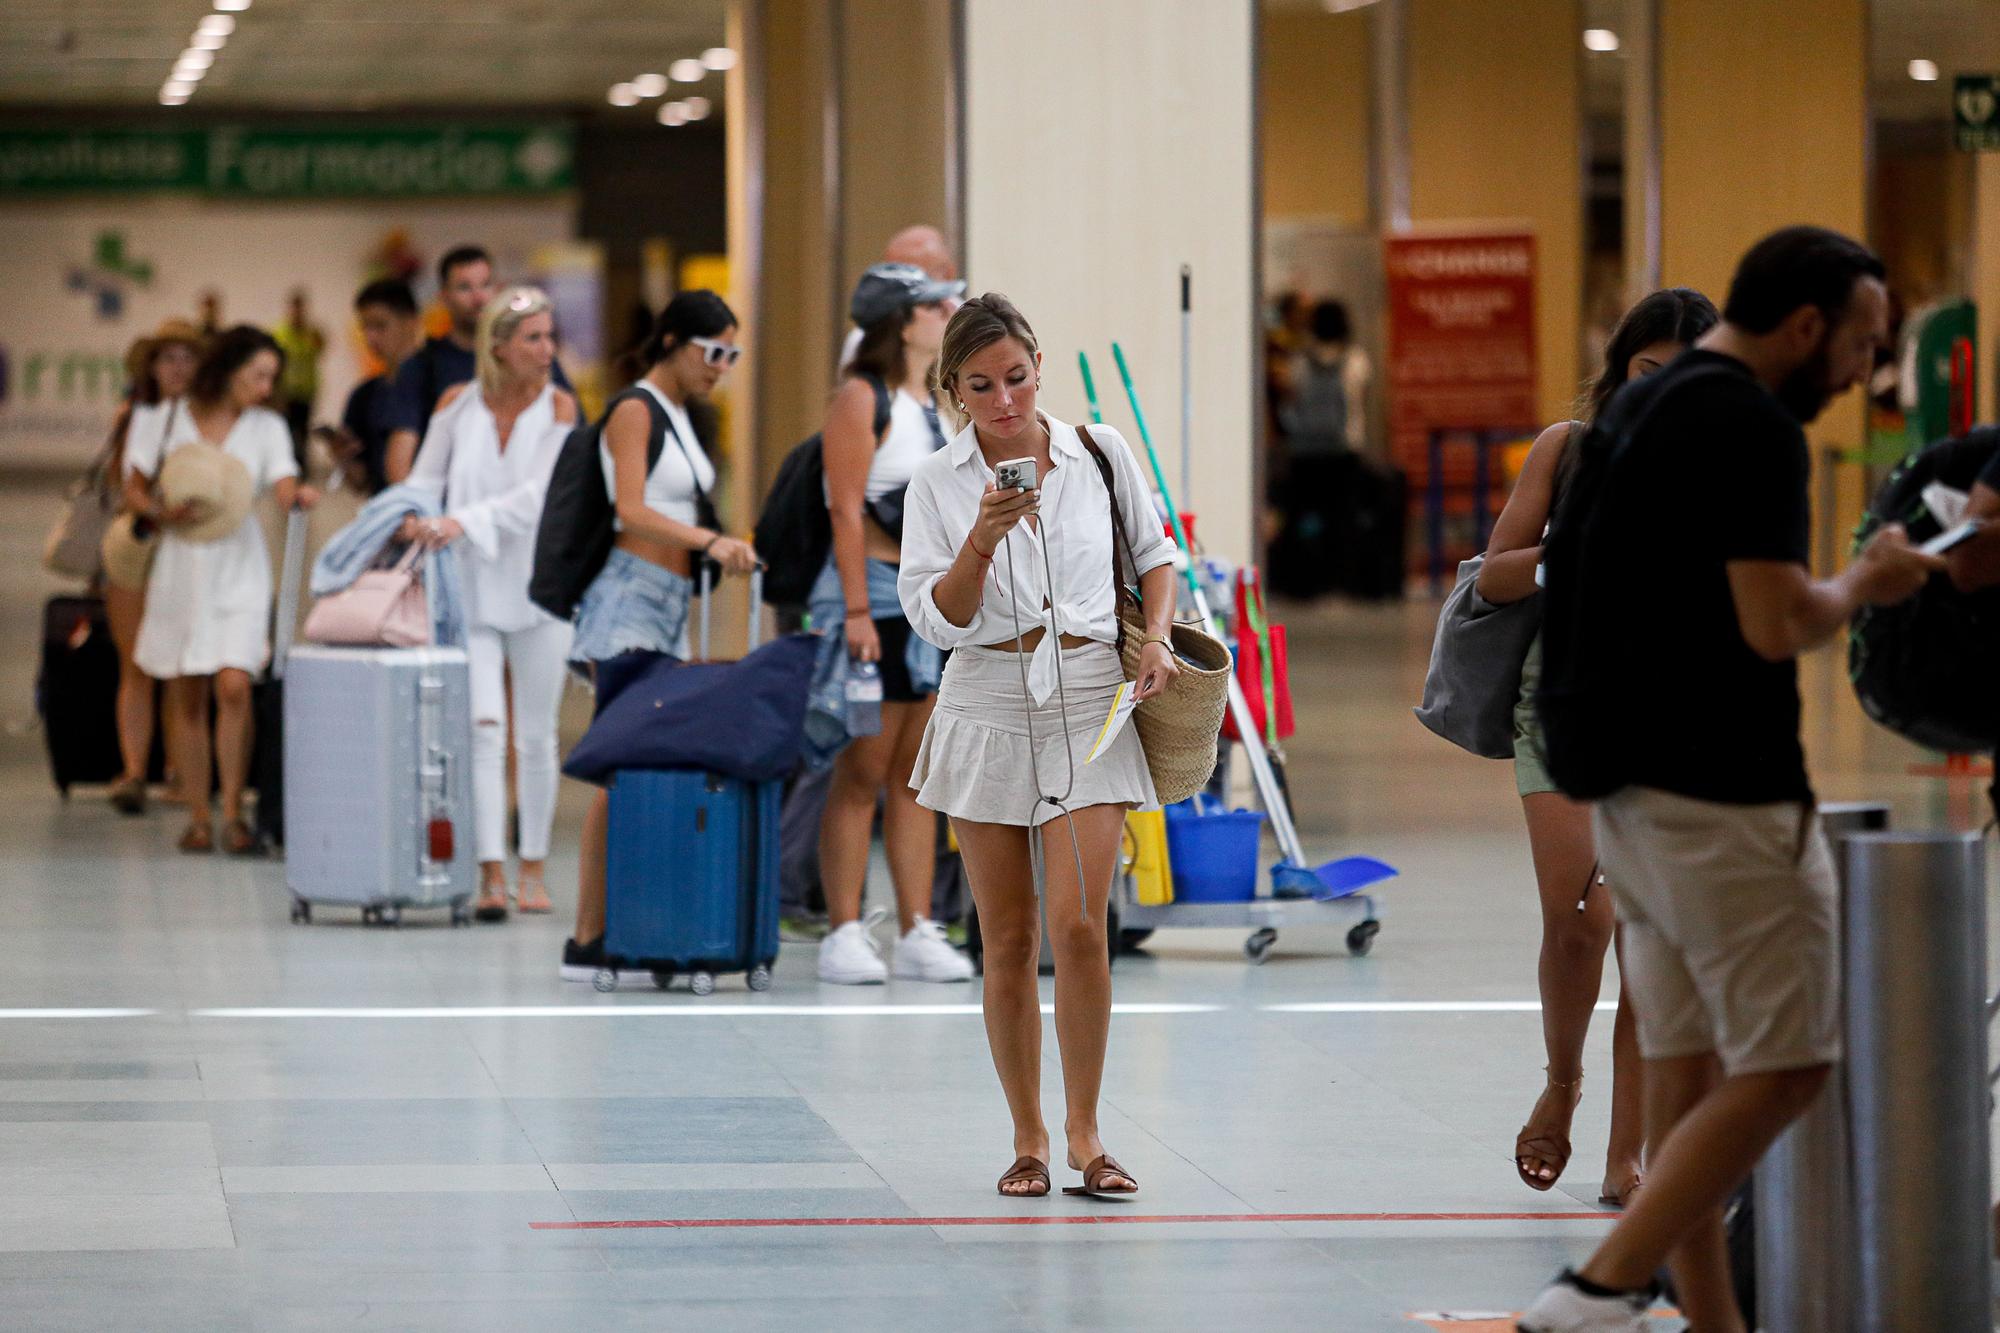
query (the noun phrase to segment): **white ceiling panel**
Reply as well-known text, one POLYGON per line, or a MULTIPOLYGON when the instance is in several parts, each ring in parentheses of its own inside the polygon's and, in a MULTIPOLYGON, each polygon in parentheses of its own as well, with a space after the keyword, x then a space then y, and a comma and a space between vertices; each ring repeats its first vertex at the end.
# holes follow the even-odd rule
MULTIPOLYGON (((652 114, 649 104, 615 113, 604 98, 609 86, 723 43, 726 0, 252 0, 189 104, 203 109, 241 107, 343 110, 391 106, 434 108, 524 106, 593 108, 639 119, 652 114)), ((0 105, 157 106, 158 91, 211 5, 205 0, 0 0, 0 105)), ((699 91, 719 104, 721 76, 711 74, 703 85, 675 84, 671 97, 699 91)))

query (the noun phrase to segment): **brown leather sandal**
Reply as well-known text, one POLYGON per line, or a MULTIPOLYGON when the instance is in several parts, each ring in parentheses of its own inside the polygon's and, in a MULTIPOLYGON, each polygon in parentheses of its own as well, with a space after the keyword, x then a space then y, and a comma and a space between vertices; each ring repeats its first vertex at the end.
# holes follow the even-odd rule
POLYGON ((998 1191, 1003 1197, 1031 1199, 1047 1197, 1051 1191, 1052 1183, 1046 1163, 1034 1157, 1024 1155, 1018 1158, 998 1182, 998 1191), (1039 1184, 1040 1190, 1009 1191, 1008 1184, 1024 1183, 1039 1184))
POLYGON ((223 833, 223 848, 229 855, 242 857, 263 855, 263 848, 254 831, 245 820, 239 818, 229 822, 223 833))
POLYGON ((1081 1186, 1065 1187, 1062 1192, 1069 1196, 1110 1197, 1137 1194, 1139 1189, 1136 1179, 1108 1154, 1099 1156, 1082 1169, 1085 1183, 1081 1186), (1128 1183, 1121 1186, 1112 1185, 1107 1182, 1121 1179, 1128 1183))
POLYGON ((215 849, 213 826, 206 822, 190 822, 177 843, 179 850, 185 853, 196 854, 210 853, 215 849))
MULTIPOLYGON (((1514 1156, 1517 1173, 1530 1188, 1544 1192, 1553 1188, 1563 1175, 1572 1154, 1572 1144, 1566 1132, 1547 1130, 1531 1133, 1533 1119, 1522 1128, 1517 1138, 1514 1156), (1552 1173, 1545 1179, 1528 1167, 1530 1161, 1552 1166, 1552 1173)), ((1547 1088, 1567 1092, 1582 1085, 1583 1076, 1580 1072, 1575 1080, 1567 1082, 1547 1078, 1547 1088)), ((1570 1104, 1572 1117, 1576 1104, 1573 1099, 1570 1104)))

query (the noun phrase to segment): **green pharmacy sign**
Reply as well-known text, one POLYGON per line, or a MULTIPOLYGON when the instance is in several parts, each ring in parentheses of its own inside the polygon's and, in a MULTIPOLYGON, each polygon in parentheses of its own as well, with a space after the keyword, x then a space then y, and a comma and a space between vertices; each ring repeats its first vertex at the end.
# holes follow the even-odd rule
POLYGON ((0 195, 175 191, 233 198, 363 198, 535 194, 568 189, 573 183, 573 136, 567 125, 543 124, 333 129, 233 126, 188 130, 0 130, 0 195))
POLYGON ((2000 75, 1960 75, 1955 80, 1953 106, 1955 143, 1959 150, 1970 152, 2000 151, 2000 75))

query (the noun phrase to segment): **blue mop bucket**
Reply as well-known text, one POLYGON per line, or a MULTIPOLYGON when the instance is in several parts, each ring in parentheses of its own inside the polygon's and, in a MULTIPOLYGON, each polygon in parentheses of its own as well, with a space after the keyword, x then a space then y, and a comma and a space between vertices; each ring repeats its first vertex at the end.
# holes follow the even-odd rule
POLYGON ((1261 827, 1266 817, 1262 811, 1223 811, 1214 799, 1199 794, 1193 800, 1165 807, 1166 829, 1175 903, 1201 902, 1218 903, 1249 902, 1255 898, 1260 864, 1261 827), (1204 814, 1204 803, 1215 807, 1204 814))

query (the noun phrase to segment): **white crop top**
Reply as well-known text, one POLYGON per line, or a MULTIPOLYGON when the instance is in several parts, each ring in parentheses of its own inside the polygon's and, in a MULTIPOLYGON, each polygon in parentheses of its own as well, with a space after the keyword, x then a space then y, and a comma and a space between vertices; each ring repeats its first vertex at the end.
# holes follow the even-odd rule
MULTIPOLYGON (((640 383, 665 409, 670 427, 658 461, 647 478, 642 498, 647 507, 664 516, 693 526, 699 522, 696 505, 697 481, 701 490, 712 494, 716 479, 714 467, 697 439, 688 412, 643 378, 640 383)), ((616 502, 615 468, 608 444, 599 445, 608 495, 616 502)), ((622 530, 622 524, 614 516, 614 530, 622 530)))
POLYGON ((892 396, 890 422, 879 447, 874 452, 865 487, 865 500, 872 502, 907 486, 921 461, 946 443, 940 429, 935 431, 927 419, 926 404, 899 387, 892 396))

